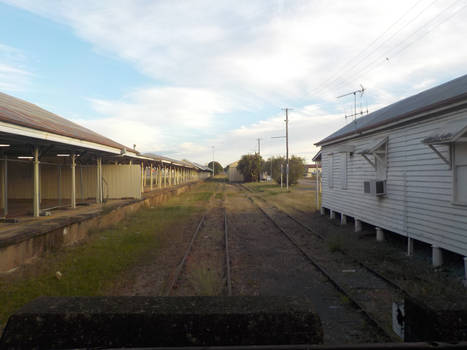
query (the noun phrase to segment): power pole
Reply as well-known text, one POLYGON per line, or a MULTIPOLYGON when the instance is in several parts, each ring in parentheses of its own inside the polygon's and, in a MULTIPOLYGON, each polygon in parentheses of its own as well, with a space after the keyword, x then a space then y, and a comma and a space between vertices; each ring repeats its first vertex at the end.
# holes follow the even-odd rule
POLYGON ((214 154, 215 146, 212 146, 212 174, 213 178, 215 174, 214 157, 214 154))
POLYGON ((258 182, 260 182, 261 178, 260 160, 261 143, 262 138, 257 138, 258 146, 258 154, 257 152, 258 156, 258 182))
POLYGON ((289 108, 283 108, 284 111, 285 109, 286 117, 285 121, 286 125, 286 188, 288 192, 289 186, 289 156, 288 137, 288 111, 293 109, 289 108))

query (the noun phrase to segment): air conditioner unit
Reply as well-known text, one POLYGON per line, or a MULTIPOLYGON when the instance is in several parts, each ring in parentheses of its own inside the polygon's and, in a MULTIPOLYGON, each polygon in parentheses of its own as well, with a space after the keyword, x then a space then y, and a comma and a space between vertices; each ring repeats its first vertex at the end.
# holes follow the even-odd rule
POLYGON ((381 180, 379 181, 375 181, 375 192, 376 196, 382 196, 386 195, 386 182, 385 180, 381 180))
POLYGON ((368 181, 364 181, 364 193, 372 194, 373 195, 378 196, 382 196, 386 195, 386 181, 384 180, 372 180, 368 181))

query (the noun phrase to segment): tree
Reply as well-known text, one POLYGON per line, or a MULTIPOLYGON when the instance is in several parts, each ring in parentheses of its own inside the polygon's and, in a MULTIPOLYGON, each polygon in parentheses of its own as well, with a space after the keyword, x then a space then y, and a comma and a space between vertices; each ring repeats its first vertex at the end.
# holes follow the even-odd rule
MULTIPOLYGON (((281 164, 283 164, 283 182, 285 185, 286 179, 286 161, 285 157, 275 157, 267 159, 263 166, 263 171, 265 171, 278 183, 280 183, 281 175, 281 164), (271 172, 271 161, 272 163, 272 175, 271 172)), ((289 185, 296 184, 301 177, 302 179, 304 172, 304 159, 296 156, 292 156, 289 160, 289 185)))
MULTIPOLYGON (((219 162, 215 161, 214 162, 214 172, 215 174, 219 174, 224 173, 224 170, 222 166, 219 162)), ((213 168, 212 166, 213 162, 212 161, 208 163, 208 167, 211 169, 213 168)))
POLYGON ((243 155, 238 164, 237 168, 242 174, 246 182, 259 181, 260 173, 263 165, 263 161, 262 157, 258 154, 252 155, 243 155))

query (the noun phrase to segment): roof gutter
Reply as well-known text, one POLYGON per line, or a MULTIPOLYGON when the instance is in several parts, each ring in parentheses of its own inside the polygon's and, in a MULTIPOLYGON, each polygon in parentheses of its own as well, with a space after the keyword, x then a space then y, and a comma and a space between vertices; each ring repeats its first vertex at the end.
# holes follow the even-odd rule
POLYGON ((361 128, 356 131, 351 132, 326 140, 319 141, 313 145, 318 146, 323 146, 355 138, 367 134, 391 127, 403 123, 408 123, 420 118, 425 117, 431 118, 440 114, 440 112, 449 112, 458 110, 467 107, 467 105, 463 104, 467 98, 467 93, 464 93, 453 98, 447 99, 437 103, 403 114, 394 117, 384 121, 361 128), (446 108, 452 104, 451 108, 446 108))
POLYGON ((121 154, 121 149, 113 147, 107 146, 92 142, 52 133, 21 126, 0 121, 0 132, 34 138, 42 140, 60 143, 78 147, 80 147, 115 154, 121 154))

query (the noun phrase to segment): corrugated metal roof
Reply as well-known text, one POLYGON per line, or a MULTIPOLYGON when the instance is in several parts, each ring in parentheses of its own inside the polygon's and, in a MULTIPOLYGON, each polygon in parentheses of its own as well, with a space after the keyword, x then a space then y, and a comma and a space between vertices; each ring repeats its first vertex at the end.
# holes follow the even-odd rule
POLYGON ((131 149, 99 134, 91 130, 81 126, 57 115, 28 102, 0 92, 0 121, 51 133, 76 139, 82 140, 120 149, 131 149))
POLYGON ((390 123, 403 120, 417 114, 447 105, 467 98, 467 74, 446 83, 424 91, 420 93, 402 100, 369 114, 366 116, 359 118, 320 141, 315 145, 320 145, 332 141, 336 141, 341 138, 390 123))

